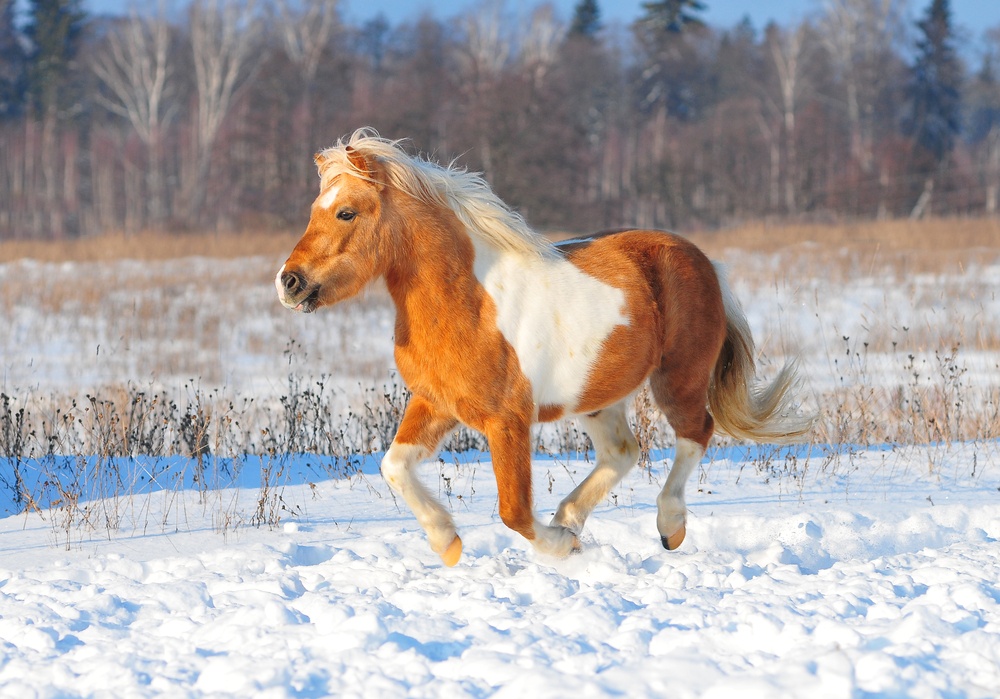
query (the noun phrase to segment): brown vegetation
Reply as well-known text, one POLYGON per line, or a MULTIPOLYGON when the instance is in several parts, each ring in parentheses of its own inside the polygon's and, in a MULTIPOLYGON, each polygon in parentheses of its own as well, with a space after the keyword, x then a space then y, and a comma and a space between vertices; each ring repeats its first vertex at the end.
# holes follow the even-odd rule
MULTIPOLYGON (((869 267, 877 267, 889 260, 907 261, 914 271, 957 271, 956 263, 992 260, 1000 253, 1000 218, 956 218, 914 220, 862 221, 830 224, 783 222, 773 223, 761 222, 711 231, 678 231, 714 256, 730 248, 758 252, 785 252, 806 259, 814 254, 828 263, 830 251, 841 251, 850 260, 867 260, 869 267)), ((286 255, 302 231, 285 228, 274 231, 175 233, 149 231, 133 234, 113 233, 71 240, 0 240, 0 263, 27 258, 49 262, 84 262, 126 259, 161 260, 198 256, 229 259, 252 256, 272 256, 276 258, 286 255)), ((587 234, 591 231, 547 233, 554 241, 587 234)))
POLYGON ((692 235, 696 242, 708 245, 766 251, 806 243, 811 243, 834 248, 849 247, 862 251, 876 248, 887 251, 913 253, 928 251, 939 252, 960 252, 986 248, 1000 250, 1000 218, 937 218, 922 220, 909 220, 863 221, 825 224, 784 222, 775 224, 759 223, 692 235))
POLYGON ((286 230, 272 232, 175 234, 148 231, 134 234, 112 233, 91 237, 55 241, 45 240, 12 240, 0 241, 0 263, 21 259, 31 259, 44 262, 91 262, 130 259, 153 261, 196 256, 228 259, 253 256, 272 256, 276 258, 287 252, 300 234, 286 230))

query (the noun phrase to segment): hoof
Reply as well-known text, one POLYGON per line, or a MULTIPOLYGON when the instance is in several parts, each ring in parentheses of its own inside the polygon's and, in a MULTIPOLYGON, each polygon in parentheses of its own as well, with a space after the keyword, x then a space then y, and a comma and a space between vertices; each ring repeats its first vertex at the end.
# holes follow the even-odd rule
POLYGON ((686 528, 682 526, 677 532, 669 536, 661 537, 661 543, 666 550, 676 550, 684 540, 686 532, 686 528))
POLYGON ((456 535, 453 541, 444 552, 440 554, 443 562, 446 566, 451 567, 455 566, 460 559, 462 552, 462 543, 460 538, 456 535))
POLYGON ((573 540, 573 544, 570 550, 570 554, 573 555, 581 554, 583 550, 578 537, 574 536, 573 540))

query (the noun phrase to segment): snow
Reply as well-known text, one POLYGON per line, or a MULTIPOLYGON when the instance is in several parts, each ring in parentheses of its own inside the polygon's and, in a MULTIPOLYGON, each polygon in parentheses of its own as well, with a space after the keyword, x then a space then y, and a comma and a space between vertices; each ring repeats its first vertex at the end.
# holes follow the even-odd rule
MULTIPOLYGON (((655 527, 655 500, 673 453, 657 452, 651 472, 635 469, 595 512, 582 535, 583 552, 561 561, 540 556, 500 522, 489 454, 447 454, 422 470, 424 480, 452 510, 465 547, 458 567, 444 568, 403 502, 394 499, 378 473, 378 455, 355 459, 351 476, 313 455, 208 457, 207 484, 195 462, 180 457, 119 459, 112 464, 124 485, 86 481, 75 504, 31 484, 40 463, 21 463, 29 490, 50 493, 40 512, 21 513, 4 482, 12 466, 0 458, 0 697, 551 697, 971 698, 1000 696, 1000 442, 972 438, 951 443, 774 447, 719 446, 711 449, 688 484, 688 536, 679 551, 663 551, 655 527)), ((270 282, 279 262, 254 258, 228 261, 189 259, 157 264, 48 264, 26 261, 0 265, 1 389, 23 401, 135 382, 181 393, 199 390, 272 401, 284 390, 289 372, 324 377, 343 402, 385 376, 391 360, 392 319, 386 300, 376 291, 360 302, 305 319, 277 305, 270 282), (208 275, 216 294, 208 303, 199 288, 208 275), (18 280, 46 279, 42 288, 18 280)), ((969 266, 961 274, 895 276, 873 269, 801 277, 775 256, 731 253, 730 278, 750 317, 766 370, 796 352, 808 381, 807 402, 856 386, 919 389, 934 382, 962 400, 962 417, 996 412, 1000 264, 969 266)), ((544 520, 592 467, 586 457, 537 454, 535 460, 535 506, 544 520)))
MULTIPOLYGON (((245 522, 262 495, 249 464, 244 486, 204 495, 190 488, 134 493, 116 506, 124 513, 117 531, 74 529, 67 551, 57 509, 0 519, 0 695, 5 697, 162 696, 596 697, 615 696, 728 697, 993 697, 1000 687, 1000 443, 831 451, 816 447, 772 451, 737 447, 715 449, 703 462, 690 487, 688 538, 678 552, 661 549, 655 527, 655 499, 670 452, 649 471, 634 470, 592 517, 583 533, 584 552, 564 560, 543 558, 500 523, 488 455, 448 456, 422 473, 452 508, 466 547, 459 566, 447 569, 430 550, 413 517, 392 497, 371 458, 350 478, 319 480, 303 457, 291 458, 279 495, 290 511, 274 527, 220 527, 220 509, 245 522)), ((535 461, 536 508, 547 515, 592 465, 539 455, 535 461)))

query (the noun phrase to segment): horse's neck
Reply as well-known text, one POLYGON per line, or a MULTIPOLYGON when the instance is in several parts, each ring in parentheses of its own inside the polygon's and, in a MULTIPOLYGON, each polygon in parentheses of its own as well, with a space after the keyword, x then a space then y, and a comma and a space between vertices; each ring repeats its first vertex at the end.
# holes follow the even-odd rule
MULTIPOLYGON (((458 299, 467 297, 476 282, 473 267, 475 252, 472 242, 455 217, 439 219, 421 212, 422 216, 411 216, 409 221, 433 221, 435 225, 415 224, 408 228, 405 253, 397 256, 385 275, 387 285, 398 311, 454 305, 458 299)), ((460 312, 460 308, 455 307, 450 312, 460 312)))

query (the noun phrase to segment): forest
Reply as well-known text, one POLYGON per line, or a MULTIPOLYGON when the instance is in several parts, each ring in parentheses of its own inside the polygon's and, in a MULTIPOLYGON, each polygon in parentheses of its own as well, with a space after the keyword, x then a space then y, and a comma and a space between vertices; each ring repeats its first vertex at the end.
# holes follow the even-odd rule
POLYGON ((629 27, 603 21, 600 0, 579 0, 567 18, 543 2, 518 15, 500 0, 487 0, 453 17, 424 16, 404 21, 380 15, 356 26, 344 20, 338 0, 193 0, 168 7, 163 1, 122 16, 88 16, 80 0, 0 0, 0 240, 78 238, 109 232, 259 231, 300 229, 319 186, 311 155, 364 125, 432 159, 483 173, 500 195, 540 230, 577 232, 623 226, 710 230, 756 221, 811 222, 996 215, 1000 190, 1000 28, 975 27, 980 50, 962 52, 971 30, 955 25, 949 0, 816 0, 808 19, 796 25, 709 27, 701 17, 711 0, 666 0, 645 3, 642 16, 629 27))

